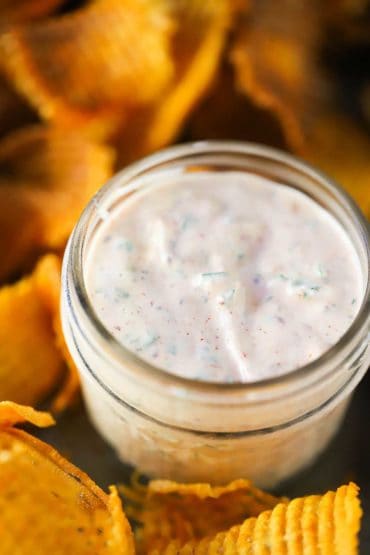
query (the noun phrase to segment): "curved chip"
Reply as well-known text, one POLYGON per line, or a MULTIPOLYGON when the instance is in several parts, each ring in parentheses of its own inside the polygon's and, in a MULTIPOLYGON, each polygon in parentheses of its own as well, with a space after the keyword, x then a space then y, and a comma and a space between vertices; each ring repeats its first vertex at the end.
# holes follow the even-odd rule
POLYGON ((24 422, 29 422, 40 427, 47 427, 54 424, 55 422, 52 416, 46 412, 37 411, 31 407, 22 405, 9 401, 0 401, 0 427, 7 427, 24 422))
POLYGON ((174 140, 181 129, 188 115, 210 86, 218 68, 234 9, 228 0, 171 0, 169 3, 177 31, 173 39, 172 50, 175 63, 175 74, 170 84, 157 103, 147 109, 135 112, 128 120, 119 139, 119 163, 125 164, 167 145, 174 140))
POLYGON ((107 147, 88 141, 74 132, 67 133, 62 130, 35 126, 16 131, 0 142, 0 206, 6 207, 0 218, 0 280, 25 267, 26 262, 34 253, 46 248, 57 248, 63 246, 81 211, 96 191, 111 176, 113 163, 113 152, 107 147))
POLYGON ((309 554, 314 555, 356 555, 358 551, 358 535, 362 513, 358 493, 359 489, 354 483, 342 486, 335 492, 295 499, 286 504, 279 504, 271 511, 262 512, 257 518, 249 518, 240 526, 236 526, 227 531, 197 541, 193 541, 183 544, 178 540, 169 543, 166 548, 154 548, 149 551, 150 555, 211 555, 231 553, 235 555, 244 555, 290 553, 297 555, 309 554))
POLYGON ((300 151, 305 141, 305 131, 316 111, 324 102, 328 93, 327 84, 317 65, 317 51, 321 41, 319 15, 313 3, 301 2, 258 0, 253 3, 249 17, 241 20, 230 54, 231 61, 235 69, 237 86, 244 93, 258 106, 271 110, 280 122, 288 143, 296 151, 300 151))
MULTIPOLYGON (((57 452, 48 445, 20 430, 0 425, 0 517, 1 555, 14 555, 14 553, 34 553, 40 555, 64 555, 69 552, 74 555, 111 554, 134 555, 134 548, 132 534, 115 488, 111 488, 110 496, 106 494, 85 474, 67 461, 57 452)), ((24 407, 19 408, 20 413, 24 412, 24 407)))
POLYGON ((310 162, 332 177, 352 195, 367 216, 370 217, 370 140, 368 134, 349 118, 345 116, 329 114, 325 117, 319 118, 312 130, 303 156, 310 162))
POLYGON ((157 97, 170 80, 173 68, 169 50, 169 42, 172 31, 163 0, 96 0, 85 7, 72 13, 44 21, 17 27, 4 34, 0 40, 0 54, 3 66, 10 80, 39 112, 42 118, 67 127, 89 126, 92 133, 102 136, 110 133, 122 120, 129 109, 148 103, 157 97))
POLYGON ((182 544, 192 539, 201 539, 241 523, 248 517, 257 515, 266 510, 272 508, 278 503, 286 500, 277 498, 264 492, 253 486, 249 480, 236 480, 225 486, 213 486, 204 483, 194 484, 181 484, 169 481, 155 480, 150 482, 146 491, 146 499, 143 500, 141 512, 135 514, 135 518, 143 524, 139 534, 140 549, 145 552, 155 548, 162 549, 171 541, 176 539, 182 544))
POLYGON ((39 294, 35 273, 13 285, 7 286, 0 289, 0 400, 9 400, 21 403, 33 404, 43 399, 50 393, 62 376, 64 365, 62 357, 55 344, 55 338, 52 327, 52 318, 39 294))

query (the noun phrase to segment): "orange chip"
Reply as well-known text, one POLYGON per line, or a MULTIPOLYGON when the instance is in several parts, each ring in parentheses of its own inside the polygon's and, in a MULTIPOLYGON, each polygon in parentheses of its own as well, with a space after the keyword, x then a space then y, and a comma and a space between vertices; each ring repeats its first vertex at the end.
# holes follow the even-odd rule
POLYGON ((0 206, 5 207, 0 219, 0 251, 2 255, 0 262, 0 279, 23 267, 27 258, 40 249, 55 248, 63 246, 81 211, 96 191, 112 174, 113 154, 109 148, 86 140, 75 133, 35 126, 15 131, 0 143, 0 206))
POLYGON ((55 386, 61 377, 64 368, 63 359, 55 344, 55 338, 52 327, 52 319, 39 294, 36 280, 34 274, 13 285, 0 288, 0 400, 10 400, 23 403, 33 404, 43 399, 55 386))
POLYGON ((208 89, 215 75, 218 68, 230 23, 233 10, 228 0, 173 0, 170 4, 172 8, 172 15, 178 30, 174 37, 172 47, 175 64, 175 74, 169 86, 157 103, 147 109, 139 111, 132 115, 126 123, 119 141, 120 156, 119 160, 120 164, 125 164, 140 157, 169 144, 177 136, 190 112, 208 89))
POLYGON ((18 0, 15 2, 12 0, 2 0, 0 7, 0 27, 8 25, 12 23, 18 23, 43 17, 49 14, 58 7, 63 4, 64 0, 18 0))
POLYGON ((288 142, 294 150, 300 151, 305 141, 305 129, 317 108, 322 106, 328 93, 326 84, 318 69, 316 60, 318 47, 320 43, 318 13, 313 3, 301 2, 259 0, 254 2, 250 17, 241 20, 231 52, 230 59, 235 68, 237 85, 256 105, 270 110, 279 120, 288 142))
POLYGON ((60 257, 51 254, 44 257, 39 263, 35 272, 35 276, 39 293, 51 315, 53 328, 55 335, 55 342, 67 365, 68 371, 52 403, 52 408, 54 412, 61 412, 74 403, 78 395, 80 388, 78 373, 73 360, 66 345, 62 330, 60 314, 61 263, 60 257))
POLYGON ((49 413, 37 411, 31 407, 22 405, 9 401, 0 401, 0 426, 1 428, 12 426, 19 423, 25 422, 29 422, 40 427, 47 427, 54 424, 55 422, 53 418, 49 413))
POLYGON ((161 550, 171 541, 176 539, 182 544, 192 539, 198 540, 204 537, 213 535, 222 530, 226 530, 232 526, 243 522, 246 517, 257 515, 261 512, 274 507, 281 500, 256 488, 247 480, 239 479, 225 486, 212 486, 208 484, 181 484, 169 481, 155 480, 149 483, 142 505, 142 511, 134 516, 143 524, 139 534, 141 551, 146 552, 155 548, 161 550))
MULTIPOLYGON (((134 555, 134 547, 131 529, 125 516, 115 488, 111 488, 110 496, 103 492, 89 477, 67 461, 58 453, 48 445, 20 430, 14 429, 2 421, 2 413, 8 418, 9 406, 0 404, 0 517, 1 555, 13 555, 17 553, 47 555, 64 555, 69 552, 74 555, 111 554, 134 555)), ((12 411, 23 419, 31 408, 12 406, 12 411)), ((30 419, 35 422, 37 413, 33 411, 30 419)), ((40 413, 39 418, 44 419, 46 413, 40 413)))
POLYGON ((4 68, 11 81, 39 112, 42 118, 69 127, 86 126, 97 136, 108 135, 124 118, 130 108, 146 104, 159 96, 171 78, 173 68, 169 50, 169 43, 172 29, 162 0, 96 0, 88 6, 72 13, 44 21, 18 27, 4 34, 0 40, 0 52, 4 68))
POLYGON ((304 154, 307 160, 332 177, 352 195, 367 216, 370 217, 370 140, 366 132, 346 116, 328 115, 317 120, 316 124, 313 128, 304 154))
POLYGON ((221 553, 231 553, 235 555, 244 555, 290 553, 297 555, 309 554, 314 555, 356 555, 358 551, 358 535, 362 513, 358 496, 358 488, 354 483, 337 488, 336 492, 328 492, 322 496, 318 495, 295 499, 288 503, 276 505, 273 510, 263 512, 256 518, 249 518, 241 525, 209 537, 191 541, 183 544, 179 539, 169 543, 166 548, 154 548, 147 551, 151 555, 217 555, 221 553))

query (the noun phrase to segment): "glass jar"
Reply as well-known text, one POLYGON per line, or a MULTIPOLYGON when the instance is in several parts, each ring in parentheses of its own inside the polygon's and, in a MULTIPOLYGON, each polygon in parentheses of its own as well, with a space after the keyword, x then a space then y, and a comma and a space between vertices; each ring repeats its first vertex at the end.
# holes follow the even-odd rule
POLYGON ((79 372, 85 401, 91 420, 101 434, 117 451, 122 460, 134 466, 147 475, 185 482, 196 481, 223 483, 239 477, 248 477, 262 487, 272 487, 310 464, 324 449, 337 430, 343 418, 352 393, 367 369, 370 357, 369 340, 369 240, 366 222, 350 198, 335 184, 314 169, 293 157, 276 150, 256 145, 233 142, 201 142, 173 147, 146 158, 124 169, 99 191, 84 211, 72 234, 64 257, 61 311, 65 339, 79 372), (358 255, 366 288, 362 305, 355 320, 339 342, 315 361, 283 376, 249 384, 215 384, 178 377, 148 364, 126 349, 109 333, 97 316, 87 294, 84 273, 84 263, 92 241, 101 223, 108 218, 112 208, 142 187, 157 183, 171 173, 200 172, 205 170, 217 172, 236 170, 260 175, 302 191, 331 213, 345 229, 358 255))

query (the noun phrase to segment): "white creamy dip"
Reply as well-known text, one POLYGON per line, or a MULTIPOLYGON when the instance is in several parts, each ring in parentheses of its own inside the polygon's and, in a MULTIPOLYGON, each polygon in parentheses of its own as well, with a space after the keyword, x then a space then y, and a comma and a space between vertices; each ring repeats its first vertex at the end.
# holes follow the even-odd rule
POLYGON ((105 326, 125 347, 153 365, 187 378, 219 382, 251 382, 282 375, 314 360, 336 343, 354 320, 363 296, 364 284, 358 257, 348 236, 334 217, 303 193, 255 175, 230 171, 221 173, 201 172, 175 175, 155 186, 145 187, 120 203, 98 230, 91 245, 85 270, 87 290, 94 309, 105 326))

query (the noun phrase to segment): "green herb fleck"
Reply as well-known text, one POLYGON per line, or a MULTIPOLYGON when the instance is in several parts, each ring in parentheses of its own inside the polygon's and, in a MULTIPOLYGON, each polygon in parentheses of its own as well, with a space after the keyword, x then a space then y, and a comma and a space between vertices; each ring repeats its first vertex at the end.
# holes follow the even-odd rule
POLYGON ((205 278, 214 277, 221 277, 227 275, 227 273, 223 271, 220 271, 216 272, 210 272, 202 273, 201 276, 205 278))
POLYGON ((177 354, 177 349, 176 345, 172 344, 168 347, 168 351, 171 355, 176 356, 177 354))
POLYGON ((120 299, 125 299, 130 297, 130 294, 126 291, 119 287, 115 287, 115 292, 116 296, 120 299))

